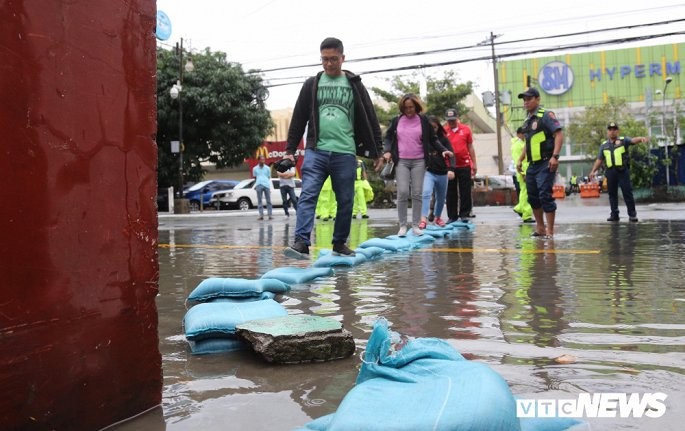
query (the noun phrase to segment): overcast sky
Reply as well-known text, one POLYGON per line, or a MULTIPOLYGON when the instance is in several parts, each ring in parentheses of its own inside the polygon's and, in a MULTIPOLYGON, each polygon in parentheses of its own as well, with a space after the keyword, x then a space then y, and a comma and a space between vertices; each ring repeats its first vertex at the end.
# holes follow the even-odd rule
MULTIPOLYGON (((650 23, 685 19, 685 3, 681 0, 624 1, 580 0, 524 6, 522 2, 485 0, 477 1, 438 0, 424 3, 413 0, 349 0, 341 2, 323 2, 312 0, 157 0, 157 7, 170 17, 172 28, 171 37, 166 41, 158 41, 158 45, 169 48, 183 37, 184 47, 198 52, 208 46, 212 51, 226 51, 229 61, 241 63, 245 69, 267 69, 315 64, 319 61, 319 43, 327 36, 339 37, 345 45, 346 63, 343 67, 357 73, 417 65, 491 57, 490 45, 475 47, 478 43, 489 39, 491 32, 497 35, 495 48, 498 55, 573 44, 582 44, 646 34, 660 34, 685 30, 685 22, 634 29, 627 27, 650 23), (471 47, 429 55, 411 56, 371 61, 353 61, 376 56, 394 55, 463 47, 471 47), (563 38, 533 40, 508 44, 517 40, 597 30, 612 29, 606 32, 563 38)), ((280 71, 265 72, 263 76, 267 84, 297 83, 271 88, 267 106, 272 110, 293 106, 303 80, 322 69, 318 66, 280 71)), ((476 85, 475 93, 495 90, 491 60, 478 60, 442 67, 428 67, 419 72, 439 77, 446 68, 456 70, 463 81, 472 80, 476 85)), ((363 81, 367 87, 376 86, 388 88, 386 79, 398 75, 410 75, 412 70, 363 74, 363 81)), ((653 45, 685 41, 685 35, 641 41, 640 45, 653 45)), ((581 52, 563 48, 556 53, 581 52)))

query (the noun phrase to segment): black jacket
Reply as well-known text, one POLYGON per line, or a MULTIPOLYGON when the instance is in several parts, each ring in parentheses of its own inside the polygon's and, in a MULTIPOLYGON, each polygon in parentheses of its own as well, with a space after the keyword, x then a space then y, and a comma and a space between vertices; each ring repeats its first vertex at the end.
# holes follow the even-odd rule
MULTIPOLYGON (((356 154, 362 157, 376 159, 382 156, 382 140, 381 131, 375 111, 369 95, 361 81, 361 77, 348 71, 343 71, 349 80, 354 96, 354 138, 356 145, 356 154)), ((288 133, 286 154, 294 154, 306 128, 307 132, 305 144, 305 149, 315 149, 318 141, 319 131, 319 109, 317 101, 317 92, 319 79, 323 72, 319 72, 315 77, 308 78, 303 85, 295 106, 288 133)))
MULTIPOLYGON (((419 113, 422 129, 422 140, 424 156, 424 160, 427 167, 429 163, 429 156, 432 151, 437 151, 441 153, 448 150, 438 139, 428 119, 423 115, 419 113)), ((399 119, 403 114, 393 119, 386 133, 383 143, 383 151, 391 153, 393 162, 397 165, 399 158, 398 152, 397 129, 399 119)))
MULTIPOLYGON (((456 165, 454 156, 450 157, 448 162, 446 161, 441 152, 431 148, 426 165, 426 170, 437 175, 446 175, 448 171, 453 169, 456 165)), ((454 152, 451 144, 447 138, 443 136, 438 136, 438 139, 443 146, 449 151, 454 152)))

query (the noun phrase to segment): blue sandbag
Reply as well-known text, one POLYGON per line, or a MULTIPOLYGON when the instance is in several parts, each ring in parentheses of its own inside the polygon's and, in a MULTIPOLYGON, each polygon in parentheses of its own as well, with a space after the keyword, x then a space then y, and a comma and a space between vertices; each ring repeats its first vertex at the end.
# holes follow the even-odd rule
POLYGON ((443 238, 449 235, 452 231, 452 229, 448 229, 450 230, 425 230, 424 232, 424 236, 429 236, 435 238, 443 238))
POLYGON ((209 354, 229 352, 243 350, 249 350, 250 346, 245 342, 235 337, 223 337, 219 338, 213 338, 197 340, 193 341, 189 339, 189 344, 191 349, 191 353, 195 355, 209 354))
POLYGON ((466 229, 471 230, 475 229, 475 224, 468 222, 463 222, 458 220, 446 225, 456 229, 466 229))
POLYGON ((188 300, 199 302, 204 302, 214 298, 221 298, 260 297, 263 292, 284 293, 289 292, 289 286, 285 283, 279 280, 271 279, 261 279, 253 280, 241 278, 208 278, 199 283, 197 287, 188 295, 188 300))
POLYGON ((394 239, 384 238, 372 238, 367 240, 360 244, 360 248, 377 247, 387 250, 395 252, 400 251, 404 251, 408 250, 412 248, 412 242, 405 238, 399 238, 394 239))
POLYGON ((391 235, 385 238, 393 240, 403 239, 406 240, 411 244, 411 248, 418 248, 434 242, 435 238, 430 235, 419 235, 407 234, 407 236, 403 238, 396 235, 391 235))
POLYGON ((333 270, 329 267, 316 268, 282 267, 273 269, 262 275, 261 279, 278 279, 290 285, 310 282, 318 277, 329 276, 333 274, 333 270))
POLYGON ((334 255, 330 253, 322 253, 318 259, 313 263, 312 267, 322 267, 343 266, 347 266, 349 267, 358 265, 362 263, 366 262, 367 259, 365 255, 361 253, 356 253, 355 256, 344 256, 334 255))
POLYGON ((484 364, 466 360, 445 341, 433 338, 420 338, 407 341, 389 330, 387 321, 379 319, 376 323, 364 354, 363 361, 355 386, 346 395, 335 413, 322 417, 307 424, 305 429, 322 431, 355 430, 383 431, 388 430, 465 430, 518 431, 522 429, 517 417, 515 400, 506 382, 495 372, 484 364))
POLYGON ((278 317, 287 315, 286 309, 276 301, 268 299, 264 300, 240 303, 222 301, 201 303, 189 309, 184 318, 185 335, 188 340, 197 340, 210 338, 231 336, 235 335, 235 326, 242 323, 252 320, 278 317))
POLYGON ((371 246, 369 247, 358 247, 355 251, 356 253, 360 253, 366 256, 367 259, 372 259, 378 257, 379 257, 384 253, 387 251, 383 248, 371 246))
POLYGON ((274 299, 277 294, 270 292, 263 292, 260 296, 254 297, 243 297, 239 298, 229 297, 221 297, 213 298, 209 300, 202 302, 229 302, 240 303, 256 301, 270 299, 274 299))

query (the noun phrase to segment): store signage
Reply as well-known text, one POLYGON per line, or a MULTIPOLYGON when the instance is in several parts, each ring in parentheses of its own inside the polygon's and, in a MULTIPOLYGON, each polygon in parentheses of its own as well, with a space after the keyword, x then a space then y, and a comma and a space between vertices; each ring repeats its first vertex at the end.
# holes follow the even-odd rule
POLYGON ((625 79, 630 77, 643 78, 657 76, 659 77, 680 74, 680 61, 672 62, 665 62, 665 71, 661 63, 657 63, 630 65, 607 67, 604 70, 600 69, 590 69, 589 74, 590 82, 597 80, 607 79, 611 80, 620 79, 625 79))
POLYGON ((540 70, 538 74, 538 83, 545 93, 553 95, 560 95, 565 93, 571 89, 574 81, 574 74, 572 68, 566 63, 559 61, 554 61, 544 65, 540 70))

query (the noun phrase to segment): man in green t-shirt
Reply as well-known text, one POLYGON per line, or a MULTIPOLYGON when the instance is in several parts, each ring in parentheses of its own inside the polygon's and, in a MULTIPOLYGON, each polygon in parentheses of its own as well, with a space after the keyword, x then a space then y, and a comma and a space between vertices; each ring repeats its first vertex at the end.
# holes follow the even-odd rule
POLYGON ((359 76, 342 69, 345 56, 342 42, 335 38, 326 38, 320 45, 320 57, 324 70, 304 83, 294 109, 287 140, 286 158, 293 160, 303 133, 307 130, 304 161, 301 169, 302 177, 302 188, 298 203, 294 243, 284 251, 287 256, 304 259, 308 258, 311 233, 314 225, 316 203, 324 181, 329 175, 338 204, 332 240, 333 255, 354 256, 354 252, 346 244, 350 231, 352 216, 356 167, 356 155, 376 159, 375 168, 379 169, 383 162, 381 133, 376 114, 368 93, 359 76))

